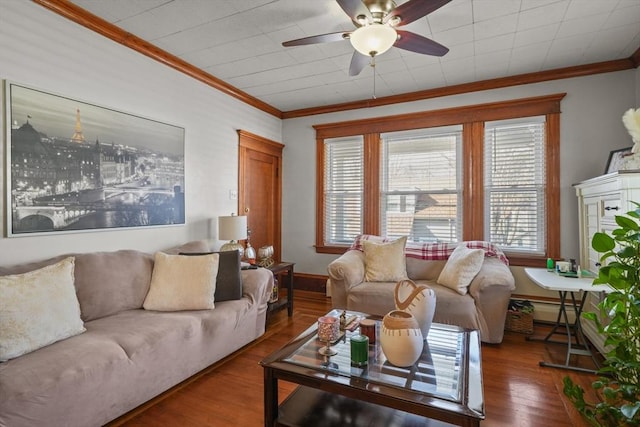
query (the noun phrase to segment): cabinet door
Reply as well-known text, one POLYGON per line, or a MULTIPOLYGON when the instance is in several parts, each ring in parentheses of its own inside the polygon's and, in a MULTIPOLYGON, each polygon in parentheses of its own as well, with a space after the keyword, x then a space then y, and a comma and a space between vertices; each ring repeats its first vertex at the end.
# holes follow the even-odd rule
POLYGON ((582 242, 583 247, 581 252, 586 255, 586 258, 581 261, 585 264, 581 266, 593 272, 598 272, 599 253, 594 250, 591 245, 592 238, 595 233, 601 230, 601 199, 598 197, 585 197, 583 200, 583 225, 584 229, 582 230, 584 238, 582 242))

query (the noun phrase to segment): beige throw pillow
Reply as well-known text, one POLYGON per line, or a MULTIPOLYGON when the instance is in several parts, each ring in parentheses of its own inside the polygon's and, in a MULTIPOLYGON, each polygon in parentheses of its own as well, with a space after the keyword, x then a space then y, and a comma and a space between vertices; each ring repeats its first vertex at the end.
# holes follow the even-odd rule
POLYGON ((8 360, 81 333, 86 330, 80 316, 80 308, 74 285, 74 275, 75 257, 68 257, 55 264, 23 274, 0 276, 0 362, 8 360))
POLYGON ((169 255, 161 252, 156 252, 150 288, 143 305, 144 309, 162 311, 214 309, 214 296, 218 269, 219 255, 215 254, 196 256, 169 255))
POLYGON ((444 267, 437 280, 438 283, 454 290, 463 295, 467 294, 469 285, 480 270, 484 261, 484 249, 469 249, 463 244, 456 247, 448 259, 444 267))
POLYGON ((405 236, 388 243, 376 243, 366 240, 362 241, 365 258, 365 281, 370 282, 396 282, 400 280, 407 279, 405 253, 404 253, 407 237, 405 236))

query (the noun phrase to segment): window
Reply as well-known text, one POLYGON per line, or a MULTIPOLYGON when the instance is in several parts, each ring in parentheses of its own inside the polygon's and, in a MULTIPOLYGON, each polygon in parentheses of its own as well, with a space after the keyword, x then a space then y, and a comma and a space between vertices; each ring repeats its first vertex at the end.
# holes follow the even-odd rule
POLYGON ((544 219, 545 205, 545 163, 544 159, 545 117, 485 123, 485 176, 484 180, 485 190, 485 238, 506 250, 532 253, 540 255, 545 254, 545 223, 544 219))
POLYGON ((546 96, 338 123, 316 125, 318 175, 316 238, 316 252, 342 254, 359 233, 395 236, 408 235, 413 242, 452 242, 464 240, 487 240, 495 243, 506 252, 512 265, 545 266, 546 257, 560 257, 559 226, 559 167, 560 103, 565 93, 546 96))
POLYGON ((325 219, 324 238, 324 244, 350 244, 358 234, 363 233, 363 189, 364 185, 363 166, 364 147, 363 138, 358 136, 349 138, 338 138, 325 141, 324 148, 324 215, 325 219))
POLYGON ((407 132, 395 132, 382 135, 381 194, 381 235, 393 237, 408 235, 410 240, 420 242, 457 242, 462 238, 461 179, 461 169, 458 165, 459 153, 462 141, 462 126, 457 126, 449 129, 443 128, 423 129, 407 132))

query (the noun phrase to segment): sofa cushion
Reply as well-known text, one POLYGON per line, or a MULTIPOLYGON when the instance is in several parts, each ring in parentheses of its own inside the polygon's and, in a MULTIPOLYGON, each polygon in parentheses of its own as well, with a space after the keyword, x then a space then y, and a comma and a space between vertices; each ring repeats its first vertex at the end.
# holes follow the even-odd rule
POLYGON ((160 252, 156 253, 150 288, 143 305, 146 310, 167 311, 213 309, 219 254, 212 254, 194 257, 175 255, 170 255, 160 252))
POLYGON ((234 251, 212 252, 181 252, 178 254, 189 256, 208 255, 214 253, 219 254, 219 261, 218 272, 216 278, 216 286, 214 298, 215 302, 240 299, 242 295, 241 255, 239 251, 233 250, 234 251))
POLYGON ((438 283, 458 292, 462 295, 466 294, 470 283, 480 270, 484 261, 484 251, 481 249, 470 249, 463 244, 457 247, 449 257, 444 267, 437 280, 438 283))
POLYGON ((110 252, 95 252, 74 255, 76 259, 75 272, 75 284, 81 308, 83 320, 87 321, 110 315, 125 310, 141 308, 149 289, 153 267, 153 255, 135 250, 121 250, 110 252))
POLYGON ((407 237, 405 236, 388 243, 378 243, 367 240, 362 241, 365 258, 365 281, 372 282, 393 282, 405 279, 407 278, 406 265, 406 261, 404 253, 407 237))
POLYGON ((27 273, 0 277, 0 361, 5 361, 33 351, 56 342, 84 332, 85 328, 80 316, 80 308, 74 286, 74 257, 68 257, 55 264, 27 273))

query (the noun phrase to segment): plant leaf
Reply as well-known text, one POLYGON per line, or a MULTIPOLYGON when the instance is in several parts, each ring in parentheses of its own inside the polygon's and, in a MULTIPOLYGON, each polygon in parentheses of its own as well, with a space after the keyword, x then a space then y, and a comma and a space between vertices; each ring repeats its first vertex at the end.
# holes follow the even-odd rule
POLYGON ((593 234, 592 242, 592 246, 594 250, 601 253, 605 253, 614 249, 615 247, 615 242, 613 238, 604 233, 597 232, 593 234))
POLYGON ((618 225, 623 228, 633 230, 635 231, 640 230, 640 227, 636 221, 630 218, 623 216, 615 216, 615 220, 618 225))

